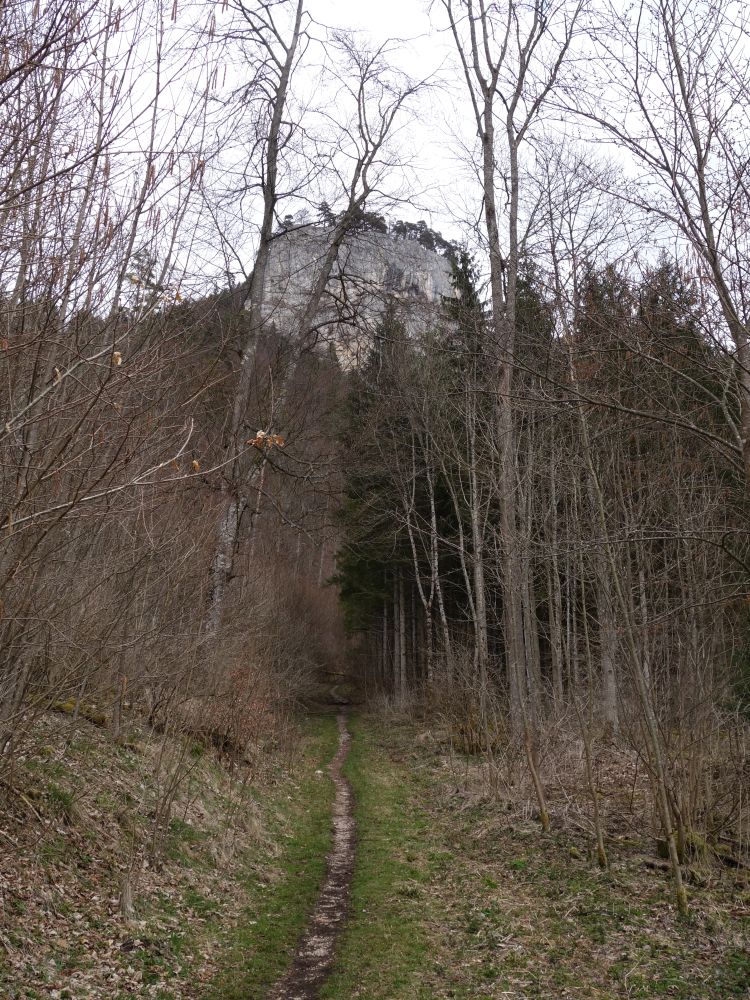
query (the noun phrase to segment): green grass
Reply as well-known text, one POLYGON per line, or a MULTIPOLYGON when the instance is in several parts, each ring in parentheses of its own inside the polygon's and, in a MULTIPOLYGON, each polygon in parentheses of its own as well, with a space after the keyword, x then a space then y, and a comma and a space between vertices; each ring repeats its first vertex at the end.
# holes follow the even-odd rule
POLYGON ((237 925, 226 936, 219 972, 206 995, 206 1000, 260 1000, 288 966, 314 903, 325 872, 325 861, 330 846, 333 785, 326 771, 324 777, 314 772, 325 768, 335 752, 338 734, 333 716, 312 718, 307 726, 305 758, 295 790, 277 803, 277 828, 270 833, 278 839, 279 854, 271 871, 258 873, 251 858, 244 858, 244 889, 250 902, 237 925))
MULTIPOLYGON (((421 738, 415 727, 367 718, 349 721, 355 737, 346 768, 356 794, 357 848, 351 914, 337 949, 335 967, 320 1000, 488 1000, 498 998, 602 1000, 726 1000, 750 996, 750 918, 750 884, 745 873, 709 867, 703 883, 692 886, 690 920, 675 918, 668 879, 643 865, 646 842, 621 838, 611 846, 612 871, 601 872, 582 833, 558 825, 545 837, 533 825, 501 809, 489 796, 477 796, 441 745, 421 738)), ((325 767, 335 752, 337 733, 334 716, 309 719, 301 727, 298 751, 290 761, 269 757, 270 779, 243 789, 249 831, 227 869, 211 838, 218 827, 201 827, 194 812, 172 819, 165 842, 166 868, 179 879, 160 883, 136 899, 140 923, 131 930, 118 926, 115 933, 132 934, 132 948, 116 948, 113 961, 141 973, 144 992, 158 1000, 184 995, 209 1000, 260 1000, 287 969, 319 890, 329 846, 333 789, 325 767)), ((84 900, 100 892, 99 850, 83 822, 69 828, 63 817, 76 812, 68 772, 39 784, 38 807, 56 819, 35 846, 35 858, 56 880, 63 865, 76 872, 75 897, 54 899, 56 920, 71 923, 84 900)), ((56 970, 90 971, 97 952, 69 933, 60 935, 46 952, 56 970)), ((215 769, 205 807, 216 812, 224 801, 225 771, 207 755, 200 768, 215 769)), ((120 785, 98 792, 96 803, 111 812, 132 797, 120 785)), ((5 904, 19 923, 34 911, 34 898, 10 896, 5 904)), ((85 926, 112 937, 112 924, 104 910, 85 926)), ((10 924, 7 934, 10 947, 20 952, 29 946, 10 924)), ((30 982, 17 997, 47 997, 30 982)), ((126 990, 112 993, 112 1000, 134 995, 126 990)))
POLYGON ((640 843, 612 850, 613 872, 601 872, 590 854, 589 844, 561 829, 542 837, 533 827, 503 818, 490 798, 467 803, 458 790, 459 780, 445 769, 445 759, 415 740, 413 728, 364 719, 352 721, 355 741, 346 767, 357 798, 358 846, 350 920, 338 946, 335 968, 320 1000, 410 1000, 511 997, 542 1000, 557 995, 583 1000, 665 1000, 719 1000, 750 995, 750 953, 736 945, 744 918, 732 914, 749 895, 715 872, 708 891, 695 890, 691 921, 680 921, 673 912, 668 881, 643 866, 640 843))
POLYGON ((173 818, 170 823, 163 849, 166 857, 171 860, 179 863, 185 867, 192 867, 195 863, 195 859, 191 856, 190 849, 199 845, 205 840, 205 835, 179 818, 173 818))
MULTIPOLYGON (((0 948, 0 996, 19 1000, 66 989, 68 974, 114 1000, 136 995, 157 998, 188 996, 202 1000, 262 997, 287 966, 318 892, 329 847, 333 790, 326 767, 336 750, 338 734, 334 716, 303 720, 295 727, 296 747, 292 752, 265 754, 261 780, 241 771, 228 775, 225 761, 202 749, 176 801, 175 815, 164 832, 158 856, 133 881, 135 924, 121 923, 111 903, 119 893, 120 871, 117 862, 150 841, 154 817, 147 812, 155 786, 154 767, 166 745, 144 730, 140 747, 118 746, 100 731, 70 740, 53 729, 49 744, 18 773, 19 786, 45 822, 23 845, 26 880, 23 891, 8 894, 4 948, 0 948), (108 966, 114 967, 118 982, 109 983, 108 966), (37 893, 37 881, 54 888, 37 893)), ((170 739, 165 748, 181 757, 185 747, 170 739)))
POLYGON ((73 793, 66 789, 62 788, 53 782, 50 782, 47 788, 46 796, 52 810, 56 814, 66 823, 72 822, 75 814, 75 806, 73 793))
POLYGON ((734 950, 728 953, 722 966, 718 973, 715 984, 715 988, 720 989, 725 997, 746 997, 750 992, 750 948, 743 950, 734 950))
POLYGON ((440 851, 431 852, 428 820, 418 801, 418 773, 390 756, 381 741, 377 727, 366 720, 354 719, 349 723, 355 737, 345 770, 354 789, 357 830, 357 850, 350 920, 338 946, 334 972, 320 994, 323 1000, 344 1000, 356 996, 374 1000, 389 998, 428 998, 434 995, 427 982, 433 971, 428 925, 431 903, 428 884, 432 873, 449 862, 450 855, 440 851))

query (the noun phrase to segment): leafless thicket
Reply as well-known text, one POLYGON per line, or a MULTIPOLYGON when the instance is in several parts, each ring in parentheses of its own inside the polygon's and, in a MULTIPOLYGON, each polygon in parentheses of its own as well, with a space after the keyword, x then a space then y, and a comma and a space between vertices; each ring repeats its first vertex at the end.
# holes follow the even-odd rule
MULTIPOLYGON (((103 4, 62 0, 45 6, 20 1, 3 5, 0 158, 2 474, 0 726, 5 774, 30 741, 39 713, 57 711, 61 727, 80 718, 110 727, 114 739, 127 740, 130 723, 146 721, 167 735, 186 731, 242 758, 248 745, 272 738, 296 700, 309 691, 317 667, 339 662, 342 638, 333 593, 319 586, 333 571, 334 409, 342 373, 313 321, 334 259, 355 214, 392 191, 389 178, 401 165, 397 131, 416 86, 388 66, 387 49, 366 52, 344 33, 317 36, 301 0, 251 4, 103 4), (295 329, 279 329, 262 310, 266 262, 285 215, 325 200, 337 219, 331 246, 295 329), (306 92, 323 62, 320 107, 306 92), (339 102, 335 116, 326 102, 334 88, 339 102)), ((190 760, 176 762, 164 787, 172 787, 190 760)))
MULTIPOLYGON (((364 681, 405 708, 417 691, 466 751, 486 754, 494 783, 507 794, 527 781, 543 829, 556 822, 559 747, 577 751, 596 855, 604 866, 614 800, 599 787, 597 763, 620 754, 646 781, 653 831, 669 857, 678 907, 685 909, 682 861, 700 850, 747 852, 748 500, 750 417, 748 298, 747 28, 737 4, 661 1, 604 11, 581 0, 535 3, 435 0, 430 11, 455 49, 454 93, 472 132, 469 171, 476 183, 475 244, 453 247, 422 223, 398 222, 389 234, 450 254, 457 295, 420 324, 386 308, 367 361, 345 372, 335 352, 341 317, 356 328, 341 263, 351 232, 386 225, 382 215, 406 196, 402 133, 422 87, 393 67, 388 45, 368 51, 353 36, 316 25, 302 0, 120 6, 64 0, 40 6, 18 0, 2 6, 0 173, 2 533, 0 537, 0 727, 5 779, 44 711, 105 725, 122 741, 136 715, 167 734, 185 730, 242 757, 311 685, 316 668, 341 669, 343 631, 329 579, 338 545, 338 578, 349 625, 368 639, 362 657, 364 681), (276 322, 267 287, 275 240, 310 226, 327 237, 291 323, 276 322)), ((190 757, 178 755, 159 771, 154 843, 190 757)))
POLYGON ((383 326, 383 341, 360 374, 352 400, 354 430, 345 443, 360 461, 350 482, 351 514, 340 574, 353 621, 370 637, 369 681, 404 705, 417 690, 441 713, 462 749, 496 759, 505 793, 512 796, 522 760, 541 825, 554 823, 560 755, 577 742, 587 818, 600 863, 606 866, 609 813, 618 813, 618 790, 608 784, 603 795, 596 763, 619 751, 623 772, 647 775, 654 832, 669 859, 678 909, 686 910, 682 862, 704 850, 747 852, 747 696, 736 685, 747 679, 747 245, 747 83, 740 53, 748 38, 736 5, 647 4, 605 17, 581 3, 531 4, 444 1, 431 7, 454 38, 467 107, 476 124, 475 169, 481 213, 478 261, 487 260, 486 292, 470 257, 457 252, 453 268, 459 300, 446 308, 443 324, 408 339, 396 320, 383 326), (589 130, 592 148, 560 137, 559 114, 589 130), (592 141, 629 159, 626 175, 607 163, 592 141))

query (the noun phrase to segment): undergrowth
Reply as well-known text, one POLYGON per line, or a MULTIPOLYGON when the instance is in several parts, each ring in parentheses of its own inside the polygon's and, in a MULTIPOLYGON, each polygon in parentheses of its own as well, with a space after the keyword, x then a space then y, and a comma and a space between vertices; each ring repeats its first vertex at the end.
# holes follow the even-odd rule
POLYGON ((128 746, 116 745, 105 731, 82 718, 62 733, 58 717, 41 721, 36 750, 20 760, 11 785, 4 786, 0 826, 0 996, 5 1000, 115 1000, 125 997, 190 1000, 259 996, 288 960, 322 876, 330 823, 331 785, 325 768, 337 744, 334 718, 311 718, 300 723, 296 750, 285 755, 277 752, 258 759, 253 770, 229 766, 210 751, 187 755, 185 778, 155 837, 155 775, 163 774, 166 756, 182 759, 182 746, 144 728, 128 746), (129 921, 120 913, 120 887, 129 870, 134 911, 129 921))
POLYGON ((508 813, 492 794, 478 795, 472 769, 482 765, 451 753, 429 734, 410 725, 371 717, 357 722, 354 749, 348 767, 355 788, 360 833, 351 921, 338 950, 337 968, 322 996, 328 1000, 357 997, 369 1000, 426 1000, 430 998, 623 1000, 725 1000, 747 996, 750 989, 750 888, 746 871, 711 868, 691 885, 691 915, 686 922, 675 914, 666 872, 652 867, 653 845, 647 837, 613 837, 609 844, 610 870, 598 869, 589 836, 571 824, 543 836, 531 818, 508 813))

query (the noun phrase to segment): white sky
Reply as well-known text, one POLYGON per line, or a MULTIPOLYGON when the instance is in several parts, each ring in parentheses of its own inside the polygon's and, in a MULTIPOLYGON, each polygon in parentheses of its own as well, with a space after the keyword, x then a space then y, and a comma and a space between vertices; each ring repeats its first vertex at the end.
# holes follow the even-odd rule
MULTIPOLYGON (((425 0, 306 0, 306 10, 319 27, 311 31, 323 42, 326 28, 357 31, 374 49, 390 39, 389 60, 415 80, 429 79, 432 85, 418 95, 415 113, 400 133, 400 143, 412 166, 403 188, 410 192, 409 202, 388 206, 371 200, 368 208, 384 212, 391 218, 424 219, 446 237, 477 245, 471 234, 475 224, 480 228, 481 190, 476 177, 477 164, 476 129, 462 73, 441 2, 425 0)), ((571 115, 563 113, 534 125, 534 135, 555 139, 568 153, 574 150, 576 137, 592 139, 594 134, 571 115)), ((607 99, 591 72, 592 44, 578 44, 571 56, 580 60, 581 77, 576 81, 593 101, 607 99)), ((280 214, 299 210, 304 206, 312 210, 326 195, 312 185, 280 206, 280 214)), ((312 50, 295 77, 302 91, 315 90, 321 56, 312 50)), ((600 135, 596 143, 587 142, 588 152, 603 159, 612 154, 614 147, 600 135)), ((641 170, 618 150, 618 170, 633 179, 641 170)), ((243 259, 252 260, 252 244, 244 235, 236 245, 243 259)), ((627 232, 642 247, 654 242, 631 224, 627 232)), ((529 166, 536 155, 531 143, 526 143, 524 155, 529 166)), ((336 105, 324 106, 324 112, 335 123, 336 105)), ((249 215, 239 221, 253 224, 249 215)), ((204 13, 207 8, 199 4, 195 9, 204 13)), ((534 182, 523 186, 533 192, 534 182)), ((497 147, 502 157, 502 136, 497 147)), ((246 151, 240 150, 240 167, 246 151)))
POLYGON ((390 40, 399 43, 394 50, 394 64, 415 79, 428 80, 435 85, 419 97, 419 113, 408 128, 408 146, 415 159, 416 176, 415 197, 412 206, 401 206, 391 214, 415 221, 422 218, 448 237, 461 239, 465 234, 466 202, 475 197, 466 182, 464 165, 457 161, 458 151, 455 147, 455 132, 470 142, 475 130, 473 120, 455 98, 462 95, 463 79, 457 76, 454 45, 438 2, 430 14, 427 0, 307 0, 310 14, 318 24, 361 32, 376 47, 390 40))
POLYGON ((344 27, 368 32, 375 41, 382 41, 388 38, 414 38, 429 31, 430 21, 426 11, 426 5, 418 0, 334 0, 310 0, 309 9, 318 22, 339 27, 344 27))

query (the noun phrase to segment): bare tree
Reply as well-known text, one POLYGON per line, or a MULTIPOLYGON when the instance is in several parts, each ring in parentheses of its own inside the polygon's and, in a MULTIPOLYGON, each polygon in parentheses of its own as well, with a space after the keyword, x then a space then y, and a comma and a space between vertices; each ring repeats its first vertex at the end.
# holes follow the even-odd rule
POLYGON ((612 8, 608 29, 597 36, 601 58, 592 65, 593 87, 580 88, 578 110, 591 122, 602 128, 639 168, 638 176, 619 195, 648 218, 660 220, 656 237, 677 237, 677 252, 691 273, 708 311, 717 312, 724 324, 711 323, 708 331, 716 347, 730 357, 735 377, 720 399, 731 446, 744 466, 746 482, 750 482, 750 320, 746 291, 748 280, 748 208, 750 196, 749 153, 745 125, 750 109, 750 78, 743 52, 748 43, 748 26, 741 10, 731 2, 687 4, 679 0, 655 0, 624 11, 612 8), (604 109, 586 100, 587 93, 605 93, 608 97, 604 109), (617 39, 617 47, 606 43, 607 35, 617 39))
POLYGON ((3 5, 4 61, 0 95, 5 121, 13 123, 0 148, 0 225, 3 404, 2 457, 3 540, 0 547, 3 647, 0 693, 4 745, 51 699, 66 703, 72 691, 76 713, 89 681, 114 702, 115 716, 123 699, 125 669, 134 643, 156 633, 152 605, 146 614, 142 603, 163 578, 163 559, 183 559, 163 538, 157 514, 166 492, 178 493, 192 481, 196 426, 185 400, 196 391, 194 343, 174 314, 181 302, 180 284, 190 261, 192 213, 201 183, 201 137, 207 109, 206 92, 194 87, 177 124, 170 101, 190 73, 191 55, 182 45, 186 27, 172 22, 168 5, 103 5, 72 2, 48 5, 42 12, 25 3, 3 5), (132 545, 125 540, 153 515, 152 530, 132 545), (140 600, 124 581, 136 588, 148 566, 140 600))
POLYGON ((534 4, 529 8, 511 1, 501 8, 470 0, 442 0, 463 71, 481 150, 481 183, 487 252, 489 256, 493 335, 497 370, 497 445, 499 452, 500 519, 504 550, 504 608, 507 672, 514 718, 522 719, 528 694, 527 667, 524 646, 520 581, 521 569, 516 520, 515 434, 512 396, 516 329, 516 301, 520 252, 523 245, 521 209, 522 153, 557 83, 583 8, 583 3, 534 4), (501 235, 501 193, 507 192, 505 235, 501 235))
MULTIPOLYGON (((229 436, 230 458, 225 475, 216 550, 211 571, 211 595, 206 629, 212 635, 218 630, 242 520, 247 504, 247 484, 252 468, 249 458, 258 452, 247 445, 258 440, 247 418, 260 333, 270 325, 269 314, 264 308, 271 248, 281 221, 280 205, 314 176, 292 178, 283 172, 283 154, 300 129, 287 119, 292 75, 308 41, 303 1, 294 4, 266 4, 255 10, 240 4, 237 9, 245 22, 240 37, 252 49, 253 83, 240 97, 261 107, 254 110, 253 155, 259 171, 255 183, 262 196, 262 218, 253 268, 249 280, 236 291, 236 302, 249 310, 249 328, 242 350, 229 436), (286 41, 277 22, 286 7, 292 15, 286 41)), ((298 304, 292 330, 285 331, 296 358, 315 347, 318 332, 316 318, 341 246, 352 224, 368 197, 381 194, 386 172, 393 162, 389 147, 407 103, 417 86, 391 72, 386 59, 387 45, 373 52, 359 50, 344 33, 334 38, 343 66, 339 99, 343 102, 344 124, 329 160, 341 206, 302 303, 298 304)), ((278 375, 270 421, 283 412, 288 371, 278 375)), ((264 453, 260 466, 262 475, 267 457, 264 453)), ((263 449, 272 439, 265 436, 263 449)), ((270 425, 262 434, 271 435, 270 425)))

